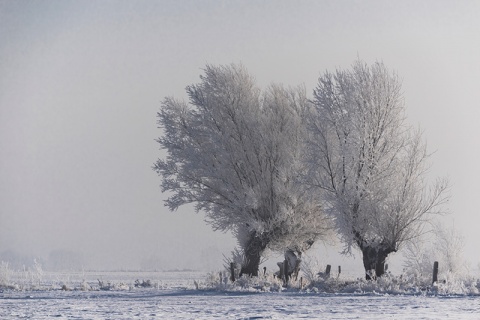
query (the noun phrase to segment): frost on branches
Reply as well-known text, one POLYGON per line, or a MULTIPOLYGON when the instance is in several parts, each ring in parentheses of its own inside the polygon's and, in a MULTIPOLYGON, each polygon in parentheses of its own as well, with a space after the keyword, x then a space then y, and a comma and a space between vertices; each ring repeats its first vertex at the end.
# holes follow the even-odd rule
POLYGON ((186 87, 189 103, 166 97, 158 114, 158 122, 165 135, 157 140, 163 149, 167 151, 166 159, 157 161, 154 168, 162 178, 162 189, 173 193, 165 203, 172 211, 187 203, 194 203, 197 211, 204 211, 214 230, 233 231, 246 257, 241 273, 257 276, 261 255, 266 249, 303 251, 307 249, 318 239, 326 234, 328 223, 321 209, 319 197, 302 183, 306 170, 303 156, 306 133, 304 122, 308 104, 303 88, 284 88, 278 85, 271 85, 264 93, 256 86, 252 77, 240 66, 215 66, 207 65, 199 83, 186 87))
POLYGON ((314 106, 308 126, 311 131, 311 138, 309 142, 309 159, 312 179, 311 183, 319 190, 326 202, 324 209, 335 218, 337 230, 344 241, 349 252, 354 247, 361 250, 368 280, 374 270, 377 277, 384 273, 384 262, 389 254, 397 251, 402 244, 422 233, 425 223, 432 214, 439 213, 440 207, 446 200, 447 181, 439 180, 430 188, 425 183, 428 155, 420 133, 405 124, 404 107, 401 92, 401 85, 396 75, 390 73, 382 63, 376 63, 371 66, 356 60, 351 70, 338 70, 333 74, 327 72, 320 77, 314 93, 314 106))
POLYGON ((438 222, 432 224, 432 231, 406 244, 404 252, 405 259, 404 266, 407 273, 411 274, 420 279, 426 279, 431 282, 432 271, 432 267, 435 261, 439 261, 439 273, 445 275, 449 276, 449 278, 465 278, 469 273, 468 265, 463 256, 465 243, 463 237, 453 225, 448 227, 438 222))

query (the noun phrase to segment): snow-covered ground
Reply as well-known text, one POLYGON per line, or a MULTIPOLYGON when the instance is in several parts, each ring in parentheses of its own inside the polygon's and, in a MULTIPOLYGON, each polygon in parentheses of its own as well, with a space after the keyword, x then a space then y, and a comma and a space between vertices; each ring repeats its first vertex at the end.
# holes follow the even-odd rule
POLYGON ((333 294, 291 291, 277 292, 256 292, 213 290, 196 290, 195 282, 205 281, 205 274, 196 272, 174 272, 140 273, 133 272, 68 274, 44 274, 38 289, 18 290, 0 290, 0 319, 198 319, 480 319, 480 296, 474 295, 451 296, 445 295, 394 295, 370 293, 366 294, 333 294), (147 288, 135 287, 135 282, 138 278, 140 283, 147 279, 151 281, 152 287, 147 288), (99 279, 105 286, 110 283, 109 290, 99 290, 99 279), (87 283, 90 289, 85 291, 80 289, 87 283), (60 290, 64 284, 68 291, 60 290))

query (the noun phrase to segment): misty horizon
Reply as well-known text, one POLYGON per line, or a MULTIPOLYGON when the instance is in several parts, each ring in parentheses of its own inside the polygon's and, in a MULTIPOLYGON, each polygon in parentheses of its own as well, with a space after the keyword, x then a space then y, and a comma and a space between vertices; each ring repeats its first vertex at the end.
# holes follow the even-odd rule
MULTIPOLYGON (((72 1, 1 1, 0 6, 0 198, 0 261, 8 261, 13 268, 29 267, 36 258, 46 269, 163 270, 215 270, 223 268, 223 259, 238 245, 230 233, 213 232, 202 211, 197 214, 191 205, 171 213, 163 204, 168 195, 161 193, 161 180, 152 169, 154 162, 166 155, 154 141, 164 133, 158 128, 156 115, 165 96, 187 100, 185 86, 198 82, 206 64, 243 63, 263 89, 273 82, 291 86, 303 85, 309 98, 320 74, 340 68, 348 68, 357 57, 368 62, 382 61, 400 76, 409 123, 423 130, 429 152, 433 153, 429 177, 449 177, 451 184, 450 214, 441 219, 448 226, 454 226, 465 239, 464 255, 474 271, 480 264, 476 240, 478 225, 475 200, 480 188, 476 182, 480 169, 477 163, 480 131, 478 124, 480 93, 476 87, 480 80, 480 41, 476 33, 480 28, 480 6, 476 2, 422 1, 383 2, 289 1, 243 2, 192 1, 79 2, 72 1)), ((358 266, 360 258, 338 257, 343 245, 326 249, 320 243, 310 253, 325 262, 336 260, 358 266)))

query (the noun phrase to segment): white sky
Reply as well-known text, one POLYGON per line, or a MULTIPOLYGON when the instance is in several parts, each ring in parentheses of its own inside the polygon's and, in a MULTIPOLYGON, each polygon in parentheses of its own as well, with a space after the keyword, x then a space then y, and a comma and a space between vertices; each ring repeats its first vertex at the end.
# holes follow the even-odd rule
POLYGON ((184 86, 197 82, 205 64, 243 63, 263 87, 274 81, 290 85, 305 84, 310 95, 320 73, 337 67, 348 68, 357 56, 370 63, 380 59, 401 76, 410 123, 423 127, 430 151, 435 151, 431 176, 449 176, 452 185, 451 214, 446 220, 465 234, 466 254, 475 265, 480 261, 478 233, 480 221, 476 199, 479 195, 480 113, 480 1, 123 1, 0 1, 0 251, 13 250, 21 254, 44 257, 54 250, 71 250, 83 253, 92 268, 136 268, 146 259, 159 259, 160 267, 221 267, 221 252, 228 252, 236 244, 230 236, 215 233, 188 207, 171 214, 164 205, 159 186, 160 179, 151 168, 156 159, 163 156, 154 140, 161 132, 156 125, 156 113, 164 96, 185 97, 184 86), (195 263, 202 252, 211 258, 195 263))

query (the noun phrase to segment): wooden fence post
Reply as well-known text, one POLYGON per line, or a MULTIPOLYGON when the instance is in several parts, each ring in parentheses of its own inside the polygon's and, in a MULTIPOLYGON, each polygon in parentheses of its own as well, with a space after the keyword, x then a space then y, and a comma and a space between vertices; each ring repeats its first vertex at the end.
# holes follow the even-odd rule
POLYGON ((438 268, 439 264, 438 261, 436 261, 434 262, 433 273, 433 277, 432 284, 433 284, 438 281, 438 268))
POLYGON ((231 275, 230 280, 233 282, 235 282, 235 263, 231 262, 230 265, 230 271, 231 275))
POLYGON ((326 278, 329 278, 330 276, 331 269, 331 265, 327 265, 326 268, 325 274, 326 278))

